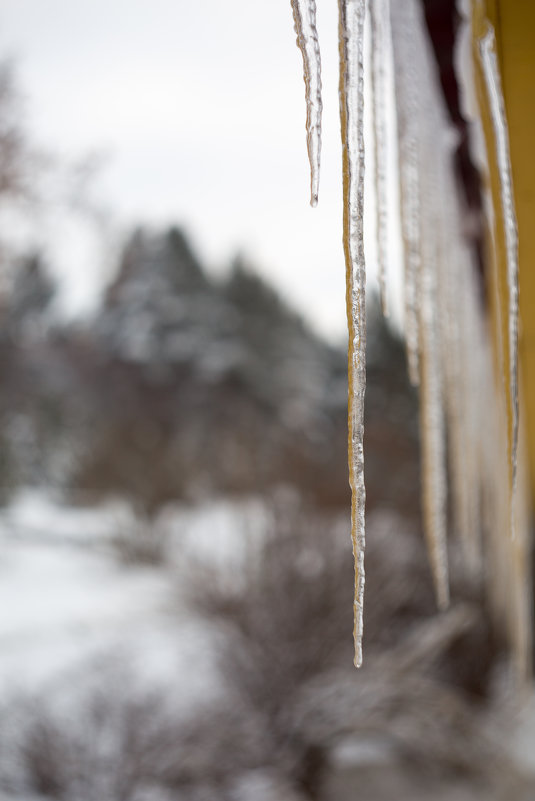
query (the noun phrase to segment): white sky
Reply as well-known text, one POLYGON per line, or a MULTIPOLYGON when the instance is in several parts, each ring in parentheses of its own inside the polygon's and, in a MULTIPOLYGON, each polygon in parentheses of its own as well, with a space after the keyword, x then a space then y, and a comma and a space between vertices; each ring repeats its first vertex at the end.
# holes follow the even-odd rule
MULTIPOLYGON (((301 57, 296 45, 289 0, 109 0, 2 0, 0 7, 0 55, 13 55, 17 61, 19 81, 27 97, 28 122, 39 140, 61 155, 72 157, 99 150, 108 156, 99 181, 100 192, 121 225, 139 222, 184 224, 204 262, 219 270, 239 249, 325 332, 336 337, 344 335, 346 322, 341 212, 341 153, 338 111, 337 3, 318 2, 318 25, 323 58, 324 124, 320 202, 316 210, 309 207, 309 181, 305 134, 305 107, 301 57)), ((94 288, 101 273, 72 233, 68 234, 68 280, 82 296, 94 288)))

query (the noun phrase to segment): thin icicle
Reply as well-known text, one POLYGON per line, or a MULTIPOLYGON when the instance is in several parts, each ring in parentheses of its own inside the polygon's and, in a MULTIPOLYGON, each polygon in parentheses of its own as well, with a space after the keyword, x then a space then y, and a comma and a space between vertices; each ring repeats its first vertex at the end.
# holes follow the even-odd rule
POLYGON ((438 607, 444 610, 449 604, 448 560, 446 546, 447 523, 446 512, 447 480, 446 482, 445 428, 440 366, 440 354, 436 322, 432 319, 436 309, 432 295, 434 290, 432 270, 426 270, 423 280, 423 292, 421 324, 421 395, 420 400, 422 443, 422 480, 424 525, 438 607))
POLYGON ((447 135, 437 153, 437 167, 439 174, 439 197, 450 198, 452 202, 444 204, 440 216, 441 222, 437 232, 439 247, 438 282, 438 305, 441 329, 440 333, 441 357, 443 365, 443 389, 448 435, 448 449, 453 516, 456 531, 461 541, 466 562, 470 572, 474 574, 479 563, 478 540, 479 523, 478 516, 479 478, 473 467, 477 448, 478 426, 472 412, 473 400, 472 387, 475 373, 472 358, 475 351, 476 334, 473 323, 479 316, 478 299, 474 268, 463 232, 462 218, 459 212, 462 202, 455 179, 453 156, 453 140, 447 135), (471 349, 465 346, 470 341, 471 349))
MULTIPOLYGON (((464 413, 465 399, 462 368, 462 345, 460 341, 460 327, 464 309, 464 291, 458 298, 458 289, 462 280, 458 273, 460 266, 467 267, 462 262, 461 251, 450 208, 446 208, 437 231, 439 252, 438 259, 438 308, 440 332, 440 354, 443 366, 443 399, 448 431, 448 452, 451 476, 453 515, 456 529, 465 545, 464 535, 467 530, 467 510, 466 493, 468 489, 466 479, 466 433, 464 425, 464 413)), ((451 196, 453 188, 447 180, 449 164, 445 159, 446 153, 440 152, 437 162, 440 175, 439 190, 441 196, 451 196)))
POLYGON ((508 295, 508 340, 509 388, 511 415, 511 469, 513 492, 516 484, 517 463, 519 402, 518 395, 518 234, 513 195, 508 130, 499 70, 497 61, 494 31, 491 27, 488 32, 480 41, 480 48, 483 71, 487 91, 495 142, 497 166, 499 175, 500 191, 506 251, 508 295))
POLYGON ((387 318, 389 314, 386 287, 388 252, 388 191, 387 168, 388 158, 387 135, 387 100, 386 67, 390 42, 390 21, 389 0, 370 0, 371 41, 372 45, 371 62, 372 92, 372 111, 374 135, 377 244, 378 266, 378 279, 382 312, 387 318))
POLYGON ((346 261, 347 291, 347 311, 349 334, 349 356, 348 360, 349 380, 349 469, 352 494, 352 537, 355 568, 354 628, 355 664, 358 668, 362 663, 363 609, 365 576, 364 569, 365 525, 365 495, 363 438, 364 401, 366 378, 365 266, 363 232, 364 186, 363 60, 365 0, 339 0, 340 48, 340 108, 343 151, 344 195, 344 246, 346 261))
POLYGON ((421 207, 426 209, 422 240, 421 295, 419 307, 420 349, 420 396, 422 451, 422 478, 424 525, 438 607, 445 610, 449 603, 448 560, 446 546, 447 525, 446 508, 447 487, 446 468, 446 445, 444 411, 444 367, 440 345, 441 333, 441 298, 437 281, 440 267, 439 237, 440 221, 437 206, 432 202, 441 189, 435 167, 435 160, 432 152, 433 134, 441 132, 431 123, 437 119, 431 107, 423 108, 429 127, 425 132, 425 146, 423 153, 422 167, 426 170, 426 176, 422 183, 421 207))
POLYGON ((405 245, 405 326, 411 382, 416 383, 415 372, 419 372, 421 389, 422 473, 423 505, 425 532, 438 604, 441 609, 449 603, 448 569, 446 543, 447 522, 446 509, 447 484, 446 465, 446 434, 444 414, 445 381, 444 336, 447 297, 442 285, 441 273, 444 269, 446 248, 452 244, 441 242, 446 224, 444 181, 447 135, 446 115, 441 100, 435 65, 420 3, 416 0, 396 0, 391 6, 398 120, 402 222, 405 245))
POLYGON ((418 145, 419 141, 418 121, 419 103, 417 86, 419 76, 412 51, 413 31, 404 3, 397 0, 390 7, 392 26, 392 42, 394 57, 394 74, 398 139, 398 151, 400 178, 401 221, 405 255, 404 260, 404 326, 409 378, 413 387, 419 384, 419 333, 418 313, 419 281, 421 257, 420 250, 420 222, 418 145))
POLYGON ((454 505, 455 519, 469 570, 473 575, 481 565, 481 523, 479 513, 479 502, 481 478, 477 465, 478 441, 484 431, 478 410, 481 388, 481 364, 474 368, 473 353, 482 353, 478 329, 480 314, 474 268, 469 253, 459 253, 455 278, 457 286, 465 275, 466 289, 449 300, 457 303, 457 318, 459 331, 455 349, 457 366, 456 384, 458 391, 457 407, 452 410, 455 417, 449 424, 453 464, 452 479, 454 486, 454 505))
POLYGON ((306 90, 307 116, 306 126, 307 132, 307 144, 311 176, 311 205, 316 206, 318 201, 321 148, 322 103, 321 62, 319 43, 316 25, 316 0, 291 0, 298 46, 302 54, 304 75, 306 90))

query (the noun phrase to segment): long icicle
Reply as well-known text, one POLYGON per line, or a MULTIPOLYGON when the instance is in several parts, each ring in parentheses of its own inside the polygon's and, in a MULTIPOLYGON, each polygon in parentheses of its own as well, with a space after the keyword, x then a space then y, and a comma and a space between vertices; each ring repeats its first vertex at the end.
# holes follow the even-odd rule
POLYGON ((447 482, 446 477, 445 438, 441 357, 439 342, 440 332, 439 328, 436 278, 437 270, 436 255, 431 252, 435 245, 427 233, 423 241, 420 314, 421 355, 420 359, 421 385, 420 403, 422 443, 422 480, 424 524, 438 607, 443 610, 449 605, 448 559, 446 545, 446 532, 447 528, 446 511, 447 482))
MULTIPOLYGON (((420 169, 422 176, 420 183, 421 233, 421 263, 419 311, 420 351, 420 401, 422 456, 422 489, 424 526, 438 607, 445 610, 449 603, 448 557, 446 546, 447 521, 446 512, 447 485, 444 404, 445 366, 441 346, 444 293, 439 285, 442 253, 440 232, 443 215, 434 198, 441 196, 443 188, 440 175, 442 120, 432 95, 433 82, 427 81, 420 86, 421 104, 420 120, 422 140, 420 148, 420 169)), ((414 13, 414 43, 417 48, 420 44, 418 34, 423 32, 414 13)), ((416 10, 416 1, 408 4, 416 10)), ((420 52, 425 53, 425 39, 420 52)))
POLYGON ((447 519, 446 433, 444 415, 444 366, 441 351, 441 320, 444 314, 444 293, 439 292, 439 276, 442 263, 440 232, 444 219, 444 209, 438 199, 442 197, 440 161, 443 157, 446 120, 441 104, 432 53, 419 0, 397 0, 391 4, 397 105, 398 109, 398 132, 400 136, 400 178, 403 227, 406 253, 406 332, 411 382, 416 380, 411 371, 418 366, 421 386, 420 399, 421 420, 422 486, 424 526, 438 605, 443 610, 449 603, 448 567, 446 543, 447 519), (418 339, 411 343, 410 339, 416 335, 418 339))
POLYGON ((517 465, 519 403, 518 394, 518 234, 513 195, 508 130, 499 70, 497 61, 494 31, 491 27, 480 43, 480 51, 494 134, 496 150, 496 159, 500 184, 500 192, 506 252, 508 295, 508 351, 509 373, 509 401, 511 413, 510 452, 513 499, 515 494, 517 465))
POLYGON ((365 266, 363 232, 364 186, 363 59, 365 0, 339 0, 340 50, 340 106, 343 155, 344 203, 344 249, 346 261, 347 291, 346 299, 349 334, 348 376, 349 408, 348 420, 349 436, 349 475, 352 494, 352 538, 355 569, 354 624, 355 665, 359 668, 362 663, 363 608, 365 577, 364 566, 365 532, 365 496, 363 439, 364 429, 364 401, 366 378, 365 266))
POLYGON ((413 33, 405 4, 397 0, 390 5, 391 34, 394 59, 394 76, 398 138, 398 151, 400 182, 400 208, 404 251, 404 326, 409 378, 413 386, 419 385, 419 321, 418 314, 419 282, 421 262, 420 243, 420 178, 418 160, 419 133, 418 128, 419 101, 418 94, 418 70, 410 51, 413 33))
POLYGON ((388 188, 387 171, 388 167, 387 126, 387 108, 386 63, 390 41, 390 19, 389 0, 370 0, 371 43, 372 112, 374 133, 376 208, 376 223, 378 274, 379 289, 382 312, 385 317, 389 316, 386 285, 387 277, 388 247, 388 188))
POLYGON ((446 140, 443 145, 438 165, 440 171, 441 195, 457 201, 444 206, 440 232, 440 268, 438 276, 439 306, 441 314, 441 357, 444 367, 444 402, 447 422, 452 512, 455 530, 460 539, 468 571, 474 576, 480 566, 479 541, 480 522, 478 512, 480 481, 474 466, 477 456, 479 431, 477 418, 474 414, 474 390, 477 398, 477 373, 471 361, 478 343, 477 326, 480 310, 475 270, 468 244, 463 234, 461 214, 462 200, 458 195, 453 162, 453 144, 446 140), (471 342, 471 350, 465 346, 471 342))
POLYGON ((316 24, 316 5, 315 0, 291 0, 298 46, 302 54, 304 77, 306 92, 307 116, 306 124, 307 136, 307 145, 311 176, 311 205, 316 206, 318 201, 321 149, 322 103, 321 66, 320 50, 316 24))

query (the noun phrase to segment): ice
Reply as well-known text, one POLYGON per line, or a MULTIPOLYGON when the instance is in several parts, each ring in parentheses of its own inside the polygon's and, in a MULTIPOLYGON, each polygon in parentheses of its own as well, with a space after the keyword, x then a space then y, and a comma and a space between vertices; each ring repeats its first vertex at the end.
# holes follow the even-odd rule
POLYGON ((525 469, 526 453, 521 460, 517 454, 524 444, 518 435, 519 421, 518 396, 518 236, 514 206, 508 134, 494 32, 488 21, 479 26, 475 22, 479 61, 474 58, 474 67, 483 87, 479 99, 482 108, 481 116, 491 124, 483 129, 484 153, 482 161, 488 188, 486 202, 491 211, 487 215, 490 231, 493 238, 494 258, 491 262, 491 279, 496 293, 493 324, 497 334, 496 371, 502 384, 497 383, 496 400, 500 403, 498 425, 493 421, 492 435, 486 445, 482 464, 490 490, 485 499, 491 508, 492 520, 486 508, 486 522, 492 546, 489 556, 493 613, 507 630, 519 673, 526 676, 531 661, 532 615, 528 573, 530 546, 530 530, 525 469), (501 269, 501 253, 505 253, 505 271, 501 269))
POLYGON ((422 452, 422 486, 424 525, 438 606, 441 610, 449 605, 448 563, 446 545, 447 522, 446 517, 446 502, 447 490, 445 460, 445 430, 439 336, 436 315, 436 301, 437 289, 434 265, 433 243, 426 237, 423 243, 422 292, 420 314, 421 348, 420 367, 420 397, 422 452))
POLYGON ((306 90, 307 116, 306 126, 307 134, 307 144, 311 176, 311 205, 316 206, 318 201, 321 149, 322 101, 321 70, 321 63, 320 50, 316 25, 316 5, 315 0, 291 0, 298 46, 302 54, 304 75, 306 90))
POLYGON ((396 35, 392 35, 396 106, 398 125, 398 140, 402 231, 405 253, 404 282, 404 330, 406 345, 409 377, 414 387, 419 384, 419 342, 418 301, 421 254, 420 249, 420 201, 418 153, 419 132, 418 127, 418 71, 413 59, 413 33, 409 8, 403 3, 395 2, 391 7, 392 23, 395 28, 396 35))
POLYGON ((398 118, 402 210, 405 244, 405 289, 406 331, 409 371, 412 383, 420 383, 423 518, 438 606, 443 610, 449 603, 448 566, 446 543, 447 527, 446 421, 445 412, 447 393, 447 364, 452 365, 450 333, 452 329, 447 287, 447 253, 452 244, 446 241, 449 203, 441 202, 450 187, 446 186, 448 143, 448 127, 435 65, 420 4, 412 0, 392 4, 392 20, 398 118))
POLYGON ((494 31, 490 28, 488 32, 480 41, 480 50, 494 134, 500 189, 501 212, 503 221, 506 251, 508 302, 508 361, 511 426, 510 439, 511 469, 513 492, 516 483, 518 436, 518 350, 518 235, 512 188, 512 174, 510 161, 508 131, 499 70, 497 61, 494 31))
POLYGON ((365 527, 364 436, 364 402, 366 375, 365 269, 363 227, 364 197, 364 124, 363 120, 364 100, 363 65, 365 0, 339 0, 340 30, 340 105, 343 152, 344 196, 344 246, 346 259, 347 293, 346 299, 349 334, 348 380, 349 384, 349 476, 352 493, 352 536, 355 567, 354 633, 356 667, 362 665, 363 608, 365 576, 364 569, 365 527))
POLYGON ((385 316, 389 315, 386 284, 388 255, 388 179, 387 106, 387 85, 386 66, 389 55, 390 39, 390 19, 389 0, 370 0, 371 42, 372 112, 374 129, 376 208, 378 279, 382 311, 385 316))
MULTIPOLYGON (((437 65, 420 0, 370 0, 372 113, 374 149, 378 275, 384 313, 390 223, 394 213, 388 201, 393 184, 399 181, 400 217, 404 256, 404 332, 410 381, 420 392, 423 521, 438 606, 443 609, 449 604, 448 532, 452 528, 459 537, 467 573, 485 572, 493 617, 507 629, 519 664, 527 664, 530 637, 527 589, 528 519, 517 491, 518 435, 518 236, 514 208, 507 127, 493 32, 487 25, 480 40, 474 29, 466 39, 465 68, 459 74, 463 87, 466 118, 472 122, 474 156, 482 176, 482 208, 475 212, 466 202, 455 166, 456 131, 446 108, 437 65), (484 273, 478 269, 474 232, 481 227, 490 233, 484 273), (395 105, 398 163, 394 165, 388 135, 391 106, 395 105), (478 41, 483 98, 476 91, 478 68, 468 39, 478 41), (508 281, 501 281, 499 266, 502 239, 508 281), (392 55, 395 102, 390 97, 388 63, 392 55), (507 304, 501 302, 500 290, 507 293, 507 304), (490 116, 490 130, 481 124, 490 116), (467 98, 471 96, 474 108, 469 110, 467 98)), ((354 633, 356 666, 362 663, 365 521, 363 426, 366 362, 364 222, 364 40, 365 0, 339 0, 340 102, 343 151, 344 222, 349 340, 349 475, 352 494, 352 534, 355 569, 354 633)), ((304 8, 313 24, 315 8, 293 4, 298 32, 304 8)), ((308 76, 306 36, 299 37, 308 76)), ((315 31, 308 41, 318 52, 315 31)))
MULTIPOLYGON (((485 352, 479 364, 486 364, 487 358, 478 328, 478 322, 481 316, 481 306, 476 279, 475 263, 463 235, 462 219, 459 213, 460 198, 457 203, 448 204, 443 212, 440 230, 441 265, 438 273, 441 352, 444 375, 444 401, 447 425, 450 481, 452 497, 453 527, 461 540, 468 569, 473 573, 480 563, 479 477, 477 463, 479 429, 477 412, 479 371, 473 363, 470 350, 465 343, 472 343, 473 353, 485 352)), ((451 146, 446 140, 439 161, 441 193, 446 197, 456 198, 457 190, 454 179, 453 154, 451 146)))

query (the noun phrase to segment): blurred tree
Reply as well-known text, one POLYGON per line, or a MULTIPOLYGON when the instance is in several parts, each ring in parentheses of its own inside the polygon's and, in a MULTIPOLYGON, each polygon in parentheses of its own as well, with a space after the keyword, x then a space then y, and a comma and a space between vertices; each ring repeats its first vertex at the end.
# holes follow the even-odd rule
MULTIPOLYGON (((21 458, 20 479, 127 497, 142 514, 155 515, 164 503, 212 492, 245 494, 260 492, 280 484, 294 485, 323 505, 344 505, 348 499, 346 456, 346 358, 342 349, 325 343, 242 258, 235 260, 227 279, 219 283, 207 276, 183 232, 175 228, 159 235, 136 230, 126 243, 115 279, 90 325, 55 326, 45 337, 53 289, 39 254, 19 261, 4 314, 3 374, 5 430, 14 432, 12 446, 21 458)), ((369 509, 386 504, 416 518, 419 503, 416 404, 406 378, 401 346, 371 303, 370 308, 370 382, 367 414, 369 509), (384 476, 397 463, 392 482, 384 482, 384 476)))
POLYGON ((8 61, 0 62, 0 203, 7 198, 27 196, 31 193, 31 163, 35 157, 34 152, 30 145, 27 134, 23 126, 20 94, 16 86, 13 64, 8 61))
POLYGON ((10 258, 12 254, 8 241, 12 225, 9 216, 14 209, 22 203, 37 202, 39 195, 39 180, 50 158, 35 146, 27 130, 24 115, 23 99, 17 84, 14 64, 8 60, 0 60, 0 221, 3 225, 0 229, 0 292, 6 293, 5 281, 10 279, 10 258))
POLYGON ((55 293, 55 285, 45 269, 42 256, 38 253, 17 260, 13 275, 12 283, 3 316, 3 333, 8 335, 14 342, 21 342, 34 340, 44 337, 49 319, 50 305, 55 293))
POLYGON ((345 359, 341 351, 322 342, 271 288, 240 260, 234 263, 229 278, 220 283, 207 276, 182 231, 175 228, 159 235, 137 230, 126 243, 117 277, 106 294, 102 309, 92 327, 100 360, 94 363, 95 408, 91 447, 76 479, 85 487, 128 494, 142 510, 157 511, 162 503, 199 492, 257 492, 277 483, 292 483, 322 495, 347 498, 344 461, 345 419, 345 359))

